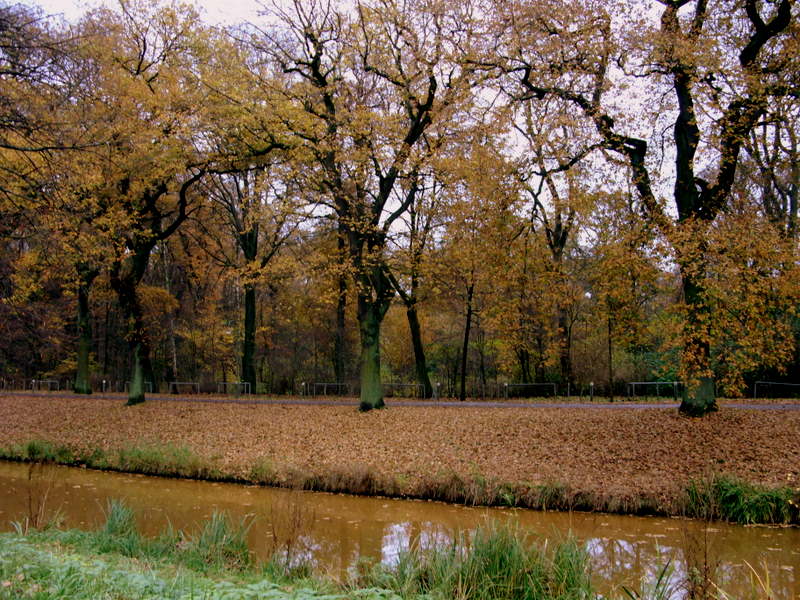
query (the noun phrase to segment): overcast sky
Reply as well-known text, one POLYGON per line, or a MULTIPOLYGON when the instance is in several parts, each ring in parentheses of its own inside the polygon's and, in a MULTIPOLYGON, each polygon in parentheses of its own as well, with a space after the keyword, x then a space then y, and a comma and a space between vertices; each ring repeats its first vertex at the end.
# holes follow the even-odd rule
MULTIPOLYGON (((211 23, 234 23, 256 19, 259 6, 255 0, 186 0, 196 5, 206 20, 211 23)), ((75 21, 89 8, 104 4, 115 6, 116 2, 112 0, 53 0, 22 0, 23 4, 39 6, 48 14, 62 14, 67 20, 75 21)))

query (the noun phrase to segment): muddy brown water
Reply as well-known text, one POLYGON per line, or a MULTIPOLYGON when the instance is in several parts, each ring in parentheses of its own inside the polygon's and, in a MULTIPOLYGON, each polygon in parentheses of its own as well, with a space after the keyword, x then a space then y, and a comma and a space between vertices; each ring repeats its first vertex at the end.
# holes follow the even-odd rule
POLYGON ((636 586, 643 577, 652 582, 663 565, 671 560, 676 584, 691 564, 715 566, 717 584, 734 598, 746 597, 751 585, 751 564, 763 578, 766 568, 775 598, 800 598, 800 528, 747 527, 669 518, 627 517, 603 514, 546 512, 457 506, 434 502, 359 497, 113 473, 66 467, 48 467, 36 469, 29 478, 29 465, 0 461, 0 530, 11 530, 13 521, 21 521, 43 497, 46 512, 61 511, 66 527, 93 528, 102 522, 108 499, 122 499, 136 512, 142 532, 153 536, 169 522, 177 529, 193 530, 215 511, 227 511, 233 518, 253 521, 249 534, 251 550, 262 559, 291 538, 294 552, 314 561, 318 569, 341 579, 360 557, 391 562, 408 545, 444 542, 483 523, 494 521, 510 522, 541 540, 559 540, 571 533, 587 546, 590 556, 597 590, 619 596, 619 585, 636 586))

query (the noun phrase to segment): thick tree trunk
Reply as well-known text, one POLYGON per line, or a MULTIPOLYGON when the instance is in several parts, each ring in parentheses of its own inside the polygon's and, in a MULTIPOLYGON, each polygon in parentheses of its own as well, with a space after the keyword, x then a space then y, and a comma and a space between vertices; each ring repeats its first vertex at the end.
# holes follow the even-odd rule
POLYGON ((684 300, 687 305, 687 321, 683 352, 684 371, 688 379, 679 410, 684 415, 696 417, 705 415, 718 409, 715 396, 714 378, 711 374, 710 353, 710 341, 708 337, 707 327, 709 308, 706 302, 703 285, 691 274, 684 272, 682 279, 684 300))
POLYGON ((467 290, 466 313, 464 334, 461 357, 460 388, 459 397, 460 401, 465 401, 466 397, 466 377, 467 359, 470 333, 473 308, 472 303, 474 288, 474 284, 471 284, 467 290))
POLYGON ((422 341, 421 330, 418 314, 414 303, 406 308, 415 362, 415 367, 417 382, 423 387, 423 398, 430 398, 433 394, 433 390, 428 371, 426 358, 422 341))
POLYGON ((360 401, 359 410, 363 412, 384 407, 385 405, 382 394, 380 355, 380 328, 384 312, 379 304, 368 299, 359 297, 358 315, 361 344, 360 371, 360 401))
POLYGON ((256 393, 255 343, 256 331, 256 291, 253 283, 247 283, 244 287, 245 291, 244 296, 244 335, 242 353, 242 381, 250 383, 250 389, 251 393, 256 393))
POLYGON ((145 368, 145 363, 149 361, 147 348, 142 346, 141 344, 137 344, 133 349, 133 364, 127 405, 134 405, 145 401, 147 375, 145 374, 149 369, 145 368))
POLYGON ((89 286, 91 282, 84 281, 78 286, 78 317, 77 321, 78 331, 77 366, 76 374, 73 391, 80 394, 92 394, 90 379, 89 362, 92 342, 92 338, 90 318, 89 295, 89 286))
POLYGON ((515 351, 519 362, 521 383, 531 383, 532 381, 530 352, 525 348, 520 348, 515 351))
POLYGON ((136 289, 146 269, 149 258, 149 250, 127 257, 123 263, 118 263, 112 267, 110 281, 117 294, 122 311, 128 324, 127 339, 133 358, 133 369, 127 405, 134 405, 145 401, 145 389, 147 380, 154 386, 155 382, 150 357, 150 345, 144 321, 144 313, 136 289))

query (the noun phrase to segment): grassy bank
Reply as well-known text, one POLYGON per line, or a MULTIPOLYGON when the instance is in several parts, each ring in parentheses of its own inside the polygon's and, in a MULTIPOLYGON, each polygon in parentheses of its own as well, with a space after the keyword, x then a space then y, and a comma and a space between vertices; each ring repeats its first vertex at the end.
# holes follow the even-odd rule
MULTIPOLYGON (((139 534, 133 512, 117 500, 109 502, 104 523, 95 531, 61 530, 50 523, 37 530, 17 523, 15 533, 0 534, 0 599, 36 598, 40 600, 113 598, 118 599, 176 599, 367 600, 602 600, 592 587, 588 552, 573 540, 533 543, 518 530, 491 524, 453 540, 403 551, 393 564, 357 562, 347 581, 336 581, 317 573, 307 557, 276 553, 270 561, 256 565, 244 544, 249 522, 234 522, 219 512, 193 531, 177 531, 169 527, 151 539, 139 534)), ((652 578, 635 589, 623 588, 603 600, 676 600, 687 597, 720 600, 731 599, 710 580, 700 580, 695 571, 682 582, 674 580, 668 563, 652 578), (685 595, 691 591, 704 590, 703 595, 685 595)), ((755 572, 749 600, 765 600, 774 597, 767 581, 755 572)))
POLYGON ((684 516, 706 520, 720 520, 743 524, 800 524, 800 490, 786 486, 774 487, 751 484, 731 475, 717 474, 689 480, 680 492, 671 497, 625 496, 602 495, 575 490, 563 483, 534 484, 499 482, 476 473, 466 478, 453 473, 424 479, 411 488, 391 479, 379 477, 369 469, 334 471, 324 475, 305 473, 295 468, 282 471, 270 462, 262 459, 253 465, 245 475, 225 471, 213 462, 194 453, 187 447, 168 444, 127 446, 111 451, 74 448, 44 440, 33 440, 0 449, 0 458, 29 462, 58 464, 161 476, 260 484, 306 490, 430 499, 469 505, 503 506, 566 511, 574 510, 646 515, 684 516))
POLYGON ((16 534, 0 534, 0 598, 232 598, 316 598, 329 600, 349 598, 450 598, 477 599, 521 598, 542 599, 594 597, 588 577, 587 556, 573 541, 549 549, 530 545, 509 529, 480 529, 471 540, 405 553, 394 567, 360 563, 350 582, 336 582, 312 574, 312 567, 280 554, 264 565, 254 564, 246 548, 247 523, 233 523, 222 514, 216 514, 194 533, 167 529, 151 540, 138 533, 132 511, 115 500, 108 505, 105 524, 93 532, 47 528, 40 531, 26 531, 18 524, 16 534))

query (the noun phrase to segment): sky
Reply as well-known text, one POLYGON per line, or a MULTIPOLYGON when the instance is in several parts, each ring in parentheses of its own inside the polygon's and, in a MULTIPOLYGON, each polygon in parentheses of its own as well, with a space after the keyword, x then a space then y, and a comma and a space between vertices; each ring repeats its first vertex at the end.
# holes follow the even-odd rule
MULTIPOLYGON (((254 0, 186 0, 198 7, 205 20, 210 23, 227 24, 256 20, 259 7, 258 3, 254 0)), ((117 3, 113 0, 52 0, 22 0, 23 4, 41 7, 46 14, 58 14, 70 21, 77 21, 86 10, 93 7, 105 4, 113 6, 117 3)))

